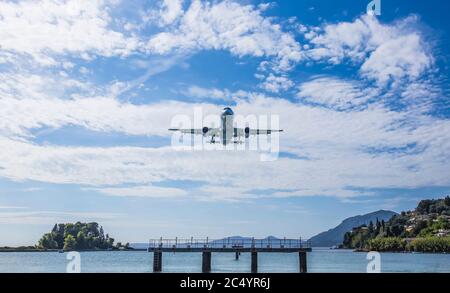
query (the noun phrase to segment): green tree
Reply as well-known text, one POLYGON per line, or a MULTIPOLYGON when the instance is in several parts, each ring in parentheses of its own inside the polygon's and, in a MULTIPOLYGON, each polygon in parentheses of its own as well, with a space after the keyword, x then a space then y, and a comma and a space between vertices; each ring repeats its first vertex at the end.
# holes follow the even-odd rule
POLYGON ((105 238, 104 231, 102 226, 100 226, 99 235, 101 240, 103 241, 105 238))
POLYGON ((47 233, 42 236, 42 237, 38 242, 38 247, 44 249, 57 249, 58 247, 58 245, 56 241, 54 240, 53 235, 52 233, 47 233))
POLYGON ((98 237, 99 235, 99 227, 98 223, 94 222, 89 222, 91 223, 87 223, 88 233, 90 232, 92 236, 98 237))
POLYGON ((446 196, 444 200, 444 202, 446 206, 450 206, 450 196, 446 196))
POLYGON ((77 235, 76 241, 77 243, 77 249, 86 249, 86 239, 84 234, 83 231, 79 231, 77 235))
POLYGON ((393 234, 391 230, 391 227, 389 226, 387 226, 386 231, 386 236, 389 237, 393 236, 393 234))
POLYGON ((65 237, 64 244, 64 250, 72 250, 76 249, 77 245, 77 241, 76 241, 75 237, 70 234, 69 234, 65 237))
POLYGON ((432 200, 421 200, 418 205, 416 209, 419 213, 424 214, 428 214, 430 209, 430 205, 432 204, 432 200))
MULTIPOLYGON (((368 230, 369 228, 369 233, 373 233, 374 231, 374 225, 372 221, 369 222, 368 230)), ((378 220, 377 223, 378 225, 378 220)))
POLYGON ((114 238, 108 237, 106 241, 107 247, 108 248, 114 247, 113 246, 114 242, 114 238))
POLYGON ((64 239, 69 235, 71 235, 75 237, 76 237, 77 233, 76 228, 75 230, 75 225, 71 223, 67 223, 69 224, 65 224, 64 233, 64 239))
POLYGON ((417 236, 421 231, 427 227, 427 222, 422 220, 418 221, 414 227, 413 231, 412 236, 417 236))

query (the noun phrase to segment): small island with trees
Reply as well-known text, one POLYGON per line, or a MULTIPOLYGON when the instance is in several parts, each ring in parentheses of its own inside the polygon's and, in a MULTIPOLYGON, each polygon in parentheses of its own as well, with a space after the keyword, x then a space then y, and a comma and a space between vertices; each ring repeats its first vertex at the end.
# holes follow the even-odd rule
POLYGON ((68 251, 75 250, 79 251, 96 250, 132 250, 133 248, 127 243, 123 245, 121 242, 117 242, 114 246, 114 238, 110 237, 109 234, 105 233, 102 226, 95 222, 85 223, 78 222, 74 223, 63 223, 55 224, 50 232, 44 234, 35 246, 15 247, 4 247, 0 248, 1 251, 68 251))
POLYGON ((450 253, 450 197, 448 196, 442 199, 429 199, 420 201, 415 210, 404 212, 394 216, 388 222, 382 221, 370 222, 369 225, 364 225, 354 228, 345 234, 342 248, 348 248, 363 251, 415 252, 450 253))

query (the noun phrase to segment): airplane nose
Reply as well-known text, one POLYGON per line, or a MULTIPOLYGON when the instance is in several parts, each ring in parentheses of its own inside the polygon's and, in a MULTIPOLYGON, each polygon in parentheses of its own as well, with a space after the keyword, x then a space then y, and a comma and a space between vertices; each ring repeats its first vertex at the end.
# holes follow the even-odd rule
POLYGON ((225 107, 223 112, 222 115, 226 116, 230 115, 234 115, 234 113, 231 108, 227 107, 225 107))

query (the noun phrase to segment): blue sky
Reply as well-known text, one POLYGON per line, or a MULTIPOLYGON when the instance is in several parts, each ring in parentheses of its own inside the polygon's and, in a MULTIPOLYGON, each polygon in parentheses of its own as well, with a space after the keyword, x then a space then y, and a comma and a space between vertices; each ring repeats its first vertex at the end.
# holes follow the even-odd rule
POLYGON ((399 211, 413 208, 420 199, 445 196, 450 193, 449 19, 446 15, 450 4, 440 1, 382 1, 381 16, 366 15, 367 1, 181 1, 54 1, 37 1, 1 1, 0 6, 0 219, 0 245, 31 245, 56 222, 97 221, 118 241, 141 242, 158 237, 221 237, 230 235, 308 237, 334 226, 347 217, 380 209, 399 211), (258 151, 176 151, 171 146, 171 134, 167 131, 176 115, 193 115, 195 108, 201 108, 204 114, 217 114, 225 106, 232 106, 235 112, 244 115, 278 115, 284 133, 280 137, 280 157, 273 162, 261 162, 258 151))

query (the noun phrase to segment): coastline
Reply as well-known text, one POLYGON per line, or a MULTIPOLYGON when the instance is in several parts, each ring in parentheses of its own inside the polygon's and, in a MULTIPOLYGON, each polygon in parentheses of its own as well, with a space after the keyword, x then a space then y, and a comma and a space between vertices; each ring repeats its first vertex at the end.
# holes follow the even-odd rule
POLYGON ((421 251, 413 251, 405 250, 401 251, 389 250, 381 251, 365 249, 354 249, 351 251, 356 252, 363 252, 367 253, 372 251, 382 253, 397 253, 416 254, 449 254, 446 252, 439 252, 421 251))
POLYGON ((383 253, 399 253, 404 254, 402 253, 409 254, 437 254, 435 255, 442 254, 450 254, 447 252, 442 252, 436 251, 438 252, 426 251, 421 251, 401 250, 385 250, 381 251, 377 250, 372 250, 365 248, 342 248, 336 247, 338 248, 331 248, 331 247, 328 249, 333 250, 342 251, 342 250, 346 251, 350 251, 360 253, 376 252, 383 253))
MULTIPOLYGON (((48 249, 26 248, 22 248, 6 247, 8 248, 0 247, 0 253, 17 252, 39 252, 43 253, 58 252, 63 253, 72 251, 83 252, 118 252, 139 251, 146 251, 148 250, 143 248, 129 249, 93 249, 71 250, 48 249)), ((381 253, 388 253, 411 254, 449 254, 446 252, 431 252, 409 251, 408 250, 402 251, 397 251, 391 250, 393 251, 375 251, 381 253)), ((357 253, 367 253, 376 250, 362 249, 355 249, 339 248, 335 248, 331 250, 350 250, 357 253)))
POLYGON ((71 250, 50 249, 26 248, 23 248, 5 247, 1 247, 0 249, 0 253, 3 252, 62 252, 60 253, 72 251, 83 252, 108 252, 115 251, 113 252, 130 251, 147 251, 147 249, 140 248, 136 249, 91 249, 71 250))

